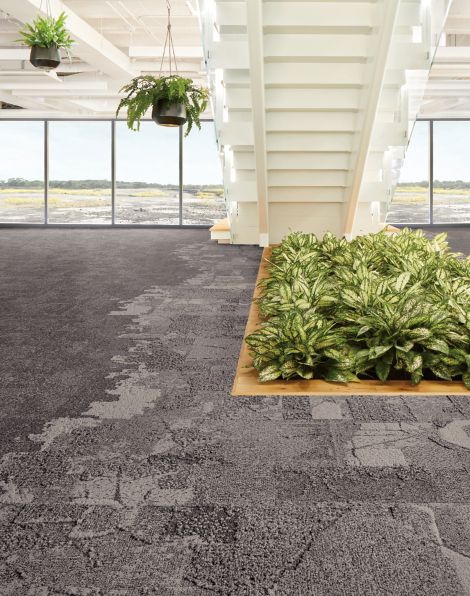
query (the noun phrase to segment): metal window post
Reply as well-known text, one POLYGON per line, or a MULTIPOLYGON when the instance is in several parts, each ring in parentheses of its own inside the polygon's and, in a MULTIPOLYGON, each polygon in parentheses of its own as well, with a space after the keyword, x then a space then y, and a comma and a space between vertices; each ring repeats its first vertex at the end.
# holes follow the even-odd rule
POLYGON ((182 226, 183 224, 183 127, 179 125, 179 225, 182 226))
POLYGON ((44 124, 44 224, 48 224, 48 206, 49 184, 49 121, 45 119, 44 124))
POLYGON ((111 185, 111 225, 115 226, 115 211, 116 189, 116 122, 114 119, 111 123, 111 185))
POLYGON ((434 222, 434 200, 433 196, 434 184, 434 121, 430 119, 429 124, 429 189, 430 203, 429 201, 430 209, 430 216, 429 221, 432 226, 434 222))

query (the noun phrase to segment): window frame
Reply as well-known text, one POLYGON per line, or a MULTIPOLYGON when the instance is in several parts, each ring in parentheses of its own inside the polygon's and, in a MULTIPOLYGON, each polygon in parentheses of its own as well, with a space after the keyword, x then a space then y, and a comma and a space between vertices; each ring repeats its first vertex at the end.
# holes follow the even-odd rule
POLYGON ((429 186, 428 190, 429 196, 428 206, 429 212, 429 223, 414 223, 412 222, 404 224, 391 221, 386 223, 400 228, 425 229, 433 228, 438 229, 451 227, 452 228, 470 228, 470 222, 454 223, 435 223, 434 220, 434 122, 470 122, 470 118, 417 118, 417 122, 428 122, 428 170, 429 186))
MULTIPOLYGON (((117 171, 116 164, 116 122, 126 122, 122 119, 96 118, 13 118, 5 117, 0 119, 0 128, 2 121, 17 122, 42 122, 44 133, 44 221, 40 223, 26 223, 4 222, 0 220, 0 228, 68 228, 91 229, 113 228, 154 229, 178 229, 182 228, 191 229, 208 229, 214 224, 184 224, 183 219, 183 194, 184 172, 183 147, 184 143, 183 127, 179 127, 178 133, 179 153, 178 161, 179 173, 179 213, 178 224, 160 224, 116 223, 116 175, 117 171), (111 188, 111 219, 109 223, 49 223, 48 218, 48 206, 50 162, 50 151, 49 122, 111 122, 110 132, 111 188)), ((214 122, 212 118, 201 119, 201 122, 214 122)), ((146 117, 145 121, 152 121, 146 117)))

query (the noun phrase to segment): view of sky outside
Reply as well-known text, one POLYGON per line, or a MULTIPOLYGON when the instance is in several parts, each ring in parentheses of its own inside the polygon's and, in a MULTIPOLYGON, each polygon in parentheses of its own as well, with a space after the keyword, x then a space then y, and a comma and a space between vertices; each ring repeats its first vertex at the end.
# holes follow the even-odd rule
POLYGON ((111 180, 111 146, 110 142, 111 128, 111 122, 82 121, 78 122, 62 121, 51 121, 49 125, 49 146, 50 180, 111 180))
POLYGON ((434 126, 434 179, 442 181, 445 180, 451 181, 456 180, 461 180, 465 182, 470 182, 470 121, 435 121, 434 126))
POLYGON ((202 124, 201 132, 196 128, 193 129, 188 137, 184 140, 183 150, 184 160, 184 184, 191 185, 201 184, 222 185, 223 181, 221 163, 217 151, 214 126, 213 122, 206 122, 202 124))
POLYGON ((415 124, 406 155, 401 171, 400 182, 396 189, 386 220, 393 223, 414 223, 429 224, 430 218, 429 174, 429 122, 419 121, 415 124))
POLYGON ((179 140, 177 128, 158 127, 154 122, 143 122, 139 132, 129 130, 125 122, 118 122, 116 126, 116 151, 117 181, 169 184, 178 185, 179 181, 179 160, 179 140))
POLYGON ((418 121, 414 127, 403 165, 400 174, 400 183, 420 182, 428 179, 428 138, 429 134, 428 131, 429 127, 428 122, 418 121))
MULTIPOLYGON (((462 180, 470 183, 470 121, 435 121, 434 126, 434 179, 439 180, 462 180)), ((428 166, 422 155, 428 151, 428 122, 422 121, 416 123, 401 172, 400 183, 406 183, 427 180, 428 176, 428 166)))
MULTIPOLYGON (((84 178, 100 180, 110 176, 110 122, 98 122, 67 121, 68 122, 50 122, 51 179, 62 180, 79 180, 84 178), (86 169, 82 166, 86 159, 86 169)), ((178 156, 177 151, 178 129, 157 127, 153 122, 143 122, 140 132, 129 131, 124 122, 117 122, 118 179, 126 181, 156 182, 178 184, 178 156)), ((2 121, 0 125, 2 143, 0 149, 0 181, 12 178, 24 178, 28 180, 38 180, 43 178, 43 122, 2 121)), ((213 123, 207 121, 200 132, 196 128, 184 142, 184 148, 193 158, 185 161, 185 183, 197 185, 222 184, 222 172, 216 148, 213 123)))
POLYGON ((42 180, 44 175, 44 168, 43 159, 44 151, 43 122, 11 121, 2 121, 0 124, 0 137, 2 141, 0 144, 0 180, 6 180, 10 178, 25 178, 31 180, 42 180))

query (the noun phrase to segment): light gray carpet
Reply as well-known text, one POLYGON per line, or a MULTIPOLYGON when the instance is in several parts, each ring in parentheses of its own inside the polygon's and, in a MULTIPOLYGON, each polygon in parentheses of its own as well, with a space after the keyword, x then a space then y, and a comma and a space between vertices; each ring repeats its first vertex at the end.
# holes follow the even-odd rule
MULTIPOLYGON (((0 230, 0 445, 4 454, 0 464, 0 595, 26 596, 243 595, 251 596, 358 595, 470 595, 470 399, 466 397, 232 398, 230 390, 260 256, 258 247, 215 246, 207 241, 207 232, 191 230, 0 230)), ((458 251, 470 249, 469 231, 455 233, 451 240, 458 251)))

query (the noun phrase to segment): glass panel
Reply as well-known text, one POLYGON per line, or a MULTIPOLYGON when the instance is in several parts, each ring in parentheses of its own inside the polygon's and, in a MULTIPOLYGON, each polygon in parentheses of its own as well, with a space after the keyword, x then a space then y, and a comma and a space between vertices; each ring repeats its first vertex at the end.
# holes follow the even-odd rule
POLYGON ((49 223, 111 223, 111 122, 62 121, 49 123, 49 172, 48 219, 49 223))
POLYGON ((116 223, 127 224, 179 224, 179 128, 165 128, 148 121, 141 123, 140 132, 129 131, 125 122, 116 122, 116 174, 117 178, 116 205, 116 223))
POLYGON ((8 121, 1 121, 0 129, 0 221, 6 223, 44 223, 44 122, 8 121))
POLYGON ((387 218, 387 222, 405 224, 410 223, 430 223, 429 171, 429 121, 417 121, 414 127, 403 165, 400 174, 400 181, 397 185, 387 218))
POLYGON ((465 223, 470 222, 470 121, 435 121, 433 126, 434 132, 433 152, 434 156, 433 207, 433 213, 434 223, 465 223))
POLYGON ((201 132, 195 127, 184 141, 183 157, 184 161, 183 174, 184 178, 183 199, 183 224, 212 224, 226 216, 221 162, 217 150, 214 126, 213 122, 201 122, 201 132))

